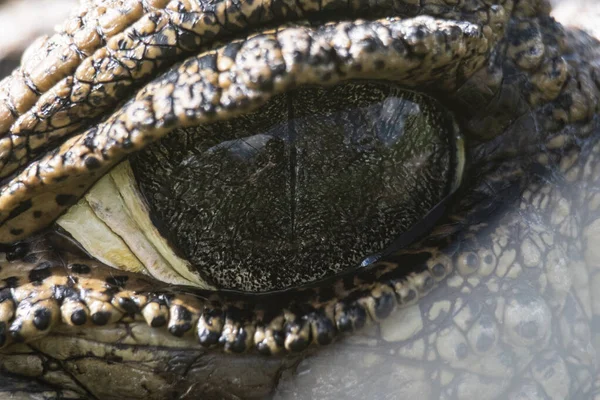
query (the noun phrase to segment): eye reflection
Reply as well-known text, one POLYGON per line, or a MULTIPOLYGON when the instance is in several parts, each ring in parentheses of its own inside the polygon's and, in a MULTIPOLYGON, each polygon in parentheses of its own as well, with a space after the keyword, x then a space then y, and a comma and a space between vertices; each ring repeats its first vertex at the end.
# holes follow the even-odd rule
POLYGON ((393 241, 416 224, 455 188, 461 172, 461 151, 452 119, 436 101, 427 96, 403 90, 386 83, 354 82, 328 88, 312 87, 302 88, 276 97, 258 111, 227 121, 173 131, 168 137, 137 154, 130 161, 135 177, 148 204, 152 220, 169 242, 203 279, 216 287, 246 291, 265 291, 285 289, 323 278, 370 262, 393 241))

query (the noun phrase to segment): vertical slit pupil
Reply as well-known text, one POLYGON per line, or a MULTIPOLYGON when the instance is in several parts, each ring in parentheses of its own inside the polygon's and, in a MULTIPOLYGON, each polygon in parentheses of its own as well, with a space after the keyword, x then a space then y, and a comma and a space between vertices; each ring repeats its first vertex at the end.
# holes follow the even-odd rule
POLYGON ((229 120, 177 130, 134 156, 131 161, 134 173, 159 229, 200 273, 222 288, 258 292, 290 288, 358 267, 370 255, 378 253, 417 223, 448 194, 448 180, 454 177, 455 151, 452 119, 441 105, 428 96, 404 90, 386 82, 349 82, 331 87, 305 87, 275 97, 257 111, 229 120))

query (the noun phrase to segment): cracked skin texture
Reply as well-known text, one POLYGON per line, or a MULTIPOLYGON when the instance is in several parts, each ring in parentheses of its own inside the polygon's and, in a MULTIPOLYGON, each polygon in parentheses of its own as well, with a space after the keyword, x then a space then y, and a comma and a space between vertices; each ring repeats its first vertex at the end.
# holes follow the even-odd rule
POLYGON ((18 398, 381 398, 481 398, 584 399, 600 397, 597 350, 598 344, 600 242, 600 132, 598 110, 600 75, 598 43, 584 32, 564 29, 549 16, 549 5, 543 1, 440 1, 350 2, 276 1, 209 2, 204 1, 86 1, 53 37, 34 43, 23 57, 22 66, 0 84, 0 237, 5 255, 0 270, 0 393, 18 398), (249 297, 171 287, 146 276, 114 270, 50 240, 51 223, 113 165, 176 128, 226 119, 260 106, 275 94, 303 84, 331 84, 351 79, 383 79, 433 94, 453 112, 467 143, 466 180, 453 198, 446 216, 421 240, 370 267, 299 291, 249 297))

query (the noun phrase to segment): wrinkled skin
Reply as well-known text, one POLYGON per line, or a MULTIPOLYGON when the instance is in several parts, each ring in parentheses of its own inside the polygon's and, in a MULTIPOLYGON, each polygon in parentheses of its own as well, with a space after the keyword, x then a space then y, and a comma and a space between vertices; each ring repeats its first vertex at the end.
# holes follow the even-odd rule
MULTIPOLYGON (((64 243, 49 243, 44 234, 22 233, 29 244, 24 255, 8 245, 0 276, 5 285, 14 277, 10 300, 23 311, 10 319, 11 332, 24 336, 25 343, 10 342, 0 353, 0 392, 19 398, 206 398, 423 398, 468 399, 477 398, 586 399, 600 396, 598 377, 598 342, 600 242, 600 131, 598 109, 600 65, 597 41, 581 31, 566 31, 546 16, 548 5, 538 1, 502 2, 507 13, 486 37, 493 47, 467 55, 460 74, 451 68, 442 70, 441 77, 420 70, 419 78, 404 74, 400 61, 388 75, 400 79, 400 84, 430 91, 435 84, 435 92, 455 114, 468 143, 467 179, 436 228, 423 239, 397 255, 398 260, 380 268, 416 272, 393 275, 395 295, 394 311, 381 317, 370 299, 378 299, 377 284, 363 273, 353 284, 368 289, 359 300, 369 316, 370 325, 351 334, 340 335, 340 318, 333 317, 337 342, 327 346, 314 346, 293 355, 226 354, 218 349, 203 349, 194 333, 175 338, 164 329, 150 328, 138 315, 131 319, 116 317, 108 325, 73 327, 58 319, 40 333, 30 327, 39 293, 55 284, 58 274, 74 257, 64 243), (30 272, 45 261, 61 264, 50 275, 34 280, 30 272), (406 263, 424 252, 437 262, 421 261, 426 267, 406 263), (437 283, 433 288, 419 289, 423 275, 434 276, 437 283), (416 289, 423 298, 403 302, 402 292, 416 289), (445 260, 446 271, 438 276, 429 271, 445 260), (35 301, 14 293, 20 289, 35 301)), ((126 109, 146 104, 144 96, 174 83, 146 76, 124 94, 143 86, 137 98, 124 105, 107 102, 103 113, 116 124, 128 116, 126 109)), ((165 290, 157 281, 120 285, 120 291, 137 290, 144 293, 165 290)), ((76 258, 92 268, 101 281, 112 274, 106 266, 76 258)), ((141 133, 158 139, 164 128, 154 126, 141 133)), ((22 155, 15 173, 37 162, 22 155)), ((295 297, 317 308, 311 294, 295 297)), ((86 282, 92 278, 69 270, 67 274, 86 282)), ((40 228, 24 219, 18 229, 40 228)), ((183 296, 176 300, 195 310, 192 301, 183 296)), ((458 2, 457 10, 467 10, 472 2, 458 2)), ((472 22, 487 26, 476 14, 469 14, 472 22)), ((331 301, 346 301, 342 290, 331 301)), ((254 313, 248 325, 261 326, 254 313)), ((89 297, 81 299, 89 309, 94 307, 89 297)), ((74 170, 89 179, 84 166, 74 170)), ((424 44, 425 53, 432 51, 432 41, 424 44)), ((374 278, 377 283, 386 280, 383 272, 374 278)), ((70 136, 85 131, 81 123, 70 136)), ((219 118, 228 118, 227 111, 217 111, 219 118)), ((99 122, 100 137, 108 124, 99 122)), ((283 298, 282 309, 294 303, 283 298)), ((176 75, 192 74, 183 67, 176 75)), ((10 204, 1 192, 0 204, 10 204)), ((201 115, 187 125, 204 121, 201 115)), ((288 333, 292 341, 302 334, 288 333)), ((187 53, 172 58, 195 57, 187 53)), ((98 175, 111 165, 100 166, 98 175)), ((93 282, 92 293, 100 293, 93 282)))

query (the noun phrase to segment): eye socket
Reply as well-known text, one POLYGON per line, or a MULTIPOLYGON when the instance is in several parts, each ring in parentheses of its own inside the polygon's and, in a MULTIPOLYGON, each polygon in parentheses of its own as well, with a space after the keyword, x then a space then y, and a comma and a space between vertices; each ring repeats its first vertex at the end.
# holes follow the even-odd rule
MULTIPOLYGON (((130 210, 144 209, 164 240, 160 246, 170 247, 175 253, 166 264, 180 264, 177 270, 195 284, 199 282, 208 287, 254 292, 286 289, 311 282, 372 262, 391 248, 398 239, 423 222, 425 217, 455 190, 460 183, 464 161, 463 143, 451 115, 433 98, 385 82, 352 82, 330 87, 303 87, 275 97, 257 111, 229 120, 188 128, 176 129, 165 138, 134 155, 129 161, 139 192, 133 191, 131 195, 139 205, 130 206, 130 210)), ((96 214, 112 196, 94 194, 94 188, 86 198, 96 214)), ((120 236, 134 254, 139 244, 130 238, 126 228, 120 236)), ((71 211, 58 222, 77 237, 70 219, 71 211)), ((114 178, 116 188, 124 198, 122 178, 114 178)), ((111 264, 127 263, 121 258, 111 264)), ((115 205, 111 205, 109 214, 114 214, 115 205)), ((93 256, 95 250, 85 247, 93 256)))

